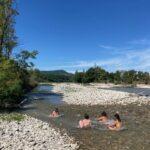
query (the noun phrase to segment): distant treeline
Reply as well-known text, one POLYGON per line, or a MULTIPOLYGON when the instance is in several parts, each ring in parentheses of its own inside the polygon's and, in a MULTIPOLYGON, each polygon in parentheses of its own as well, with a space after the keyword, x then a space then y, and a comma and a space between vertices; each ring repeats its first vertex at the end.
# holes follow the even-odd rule
POLYGON ((150 73, 146 72, 132 70, 126 71, 117 71, 113 73, 110 73, 100 67, 96 66, 97 67, 92 67, 86 71, 80 72, 76 71, 74 77, 74 82, 81 83, 89 83, 93 82, 104 83, 124 84, 138 84, 136 83, 143 84, 150 84, 150 73))
POLYGON ((113 73, 114 72, 108 72, 100 67, 96 66, 97 67, 92 67, 90 68, 86 71, 80 72, 76 71, 75 74, 72 74, 67 72, 63 70, 49 71, 43 71, 35 70, 35 72, 36 80, 39 82, 66 82, 85 83, 93 83, 91 82, 100 83, 105 83, 124 84, 138 84, 136 83, 143 84, 150 84, 150 74, 147 72, 137 71, 133 70, 125 71, 117 71, 113 73))

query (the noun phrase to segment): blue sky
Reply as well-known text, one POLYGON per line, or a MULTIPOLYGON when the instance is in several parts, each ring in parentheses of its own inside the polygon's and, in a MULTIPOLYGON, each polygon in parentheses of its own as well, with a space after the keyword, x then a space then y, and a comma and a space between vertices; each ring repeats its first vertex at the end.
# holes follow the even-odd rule
POLYGON ((35 67, 41 70, 49 70, 64 69, 70 72, 75 72, 73 71, 86 69, 96 64, 104 68, 109 71, 136 69, 137 70, 150 71, 150 0, 18 0, 18 7, 20 15, 16 19, 16 31, 19 38, 19 44, 17 48, 17 52, 21 49, 38 50, 39 54, 34 62, 35 63, 35 67))

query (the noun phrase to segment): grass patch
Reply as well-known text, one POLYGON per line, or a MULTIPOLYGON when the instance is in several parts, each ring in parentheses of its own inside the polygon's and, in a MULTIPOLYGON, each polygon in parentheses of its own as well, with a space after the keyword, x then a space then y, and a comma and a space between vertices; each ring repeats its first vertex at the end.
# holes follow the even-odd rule
POLYGON ((10 121, 15 121, 19 122, 25 119, 25 116, 21 114, 17 113, 12 113, 8 114, 0 114, 0 120, 7 121, 12 122, 10 121))

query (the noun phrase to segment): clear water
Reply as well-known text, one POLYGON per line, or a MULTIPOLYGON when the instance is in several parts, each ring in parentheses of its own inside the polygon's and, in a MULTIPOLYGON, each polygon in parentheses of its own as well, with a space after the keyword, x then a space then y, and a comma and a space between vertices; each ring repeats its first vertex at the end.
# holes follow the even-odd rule
MULTIPOLYGON (((53 86, 47 85, 41 85, 34 89, 32 93, 28 94, 28 98, 32 100, 33 101, 38 100, 46 102, 50 104, 63 104, 64 102, 62 100, 63 95, 59 93, 54 93, 52 92, 53 86)), ((35 102, 30 102, 33 103, 35 102)))

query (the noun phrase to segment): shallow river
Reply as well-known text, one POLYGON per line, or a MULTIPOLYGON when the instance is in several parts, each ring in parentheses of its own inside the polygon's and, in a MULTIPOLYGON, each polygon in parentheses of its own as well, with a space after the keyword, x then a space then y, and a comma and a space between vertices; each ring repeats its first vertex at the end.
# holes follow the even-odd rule
POLYGON ((150 106, 146 105, 139 106, 135 105, 122 106, 118 105, 114 106, 82 106, 68 105, 62 102, 63 95, 61 94, 52 93, 51 91, 53 87, 48 85, 43 85, 36 88, 33 92, 28 95, 29 101, 26 103, 21 111, 22 112, 47 122, 51 122, 55 127, 61 129, 61 131, 67 131, 69 135, 73 136, 80 145, 79 149, 84 150, 143 150, 149 150, 150 146, 150 106), (110 118, 113 118, 113 114, 118 110, 120 114, 123 122, 123 126, 127 129, 122 131, 116 132, 105 130, 103 126, 97 126, 91 129, 77 129, 78 122, 83 116, 85 112, 89 114, 92 120, 99 114, 104 110, 109 114, 110 118), (59 107, 60 112, 65 115, 56 119, 49 119, 49 113, 56 107, 59 107))

